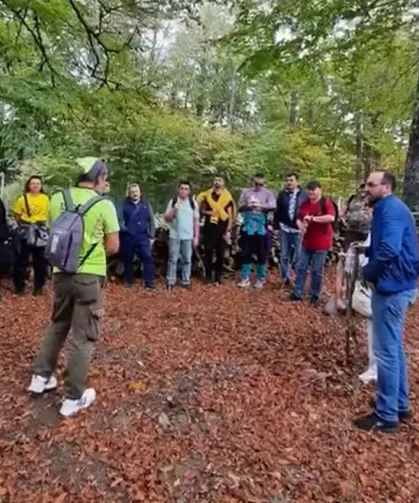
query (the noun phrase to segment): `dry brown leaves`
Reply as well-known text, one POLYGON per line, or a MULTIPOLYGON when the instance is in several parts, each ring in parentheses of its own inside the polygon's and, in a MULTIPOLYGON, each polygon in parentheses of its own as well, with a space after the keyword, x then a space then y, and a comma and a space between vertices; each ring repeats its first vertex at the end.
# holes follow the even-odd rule
MULTIPOLYGON (((201 503, 408 502, 419 502, 419 443, 415 422, 395 437, 363 434, 352 430, 350 421, 356 413, 368 410, 366 404, 374 389, 362 387, 356 378, 366 363, 365 336, 360 325, 361 356, 355 356, 350 368, 344 363, 345 341, 345 320, 328 318, 304 305, 291 305, 281 301, 281 294, 273 281, 264 292, 240 292, 231 284, 218 289, 194 284, 192 291, 146 293, 139 286, 130 292, 117 285, 108 285, 103 334, 91 366, 89 380, 99 393, 96 405, 72 421, 63 421, 57 416, 61 392, 34 401, 25 394, 32 363, 50 315, 51 294, 43 299, 16 298, 7 292, 1 300, 0 317, 0 502, 27 503, 127 502, 168 503, 201 503)), ((415 409, 419 386, 419 311, 416 307, 409 317, 407 332, 413 405, 415 409)), ((61 382, 64 357, 57 372, 61 382)))

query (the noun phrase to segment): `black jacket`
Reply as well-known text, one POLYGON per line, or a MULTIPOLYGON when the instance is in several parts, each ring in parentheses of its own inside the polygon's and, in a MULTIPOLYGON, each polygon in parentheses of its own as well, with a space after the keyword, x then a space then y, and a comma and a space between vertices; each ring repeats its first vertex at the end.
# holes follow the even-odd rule
POLYGON ((290 199, 290 192, 285 189, 279 192, 277 199, 277 205, 274 219, 275 225, 278 229, 281 223, 285 225, 293 228, 297 228, 296 222, 300 206, 306 200, 307 196, 305 191, 300 188, 298 188, 296 207, 294 218, 292 221, 289 217, 289 212, 288 214, 290 199))
POLYGON ((6 210, 3 202, 0 198, 0 240, 4 241, 4 240, 8 239, 9 235, 8 224, 7 226, 6 210))

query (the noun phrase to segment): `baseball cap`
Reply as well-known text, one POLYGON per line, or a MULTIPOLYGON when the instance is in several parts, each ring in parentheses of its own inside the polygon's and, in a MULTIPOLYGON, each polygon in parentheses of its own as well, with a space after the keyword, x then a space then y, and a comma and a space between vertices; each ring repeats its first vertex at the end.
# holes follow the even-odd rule
POLYGON ((100 176, 108 176, 108 168, 105 162, 101 159, 93 157, 85 157, 77 159, 77 163, 81 169, 81 173, 84 177, 86 179, 93 182, 100 176))
POLYGON ((320 182, 316 180, 311 180, 307 185, 307 190, 311 190, 320 189, 321 187, 321 186, 320 182))

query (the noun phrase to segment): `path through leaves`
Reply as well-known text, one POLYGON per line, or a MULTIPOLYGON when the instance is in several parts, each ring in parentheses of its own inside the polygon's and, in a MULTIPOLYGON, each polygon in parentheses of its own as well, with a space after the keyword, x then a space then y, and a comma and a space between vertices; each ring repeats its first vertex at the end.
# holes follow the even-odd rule
MULTIPOLYGON (((108 285, 102 338, 94 356, 89 379, 98 392, 97 404, 71 421, 57 417, 61 391, 34 401, 25 394, 34 357, 49 319, 52 298, 50 292, 44 299, 16 298, 6 293, 0 303, 0 502, 22 503, 135 502, 160 503, 200 503, 409 502, 419 502, 419 440, 416 421, 396 436, 368 435, 352 430, 350 420, 357 412, 364 412, 374 389, 361 386, 356 377, 366 364, 365 343, 351 368, 344 364, 344 320, 324 317, 319 311, 283 302, 278 288, 272 283, 264 292, 240 292, 231 284, 218 289, 195 284, 191 291, 145 293, 139 286, 129 292, 118 285, 108 285)), ((407 332, 413 405, 418 410, 419 370, 419 310, 416 306, 408 318, 407 332)), ((64 357, 57 372, 61 381, 64 357)), ((361 320, 359 333, 364 338, 361 320)))

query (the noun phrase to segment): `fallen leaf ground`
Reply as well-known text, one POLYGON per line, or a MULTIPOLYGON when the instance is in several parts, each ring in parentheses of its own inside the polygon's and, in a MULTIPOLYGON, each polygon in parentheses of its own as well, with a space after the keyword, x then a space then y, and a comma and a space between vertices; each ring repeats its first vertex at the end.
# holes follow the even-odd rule
MULTIPOLYGON (((328 318, 304 305, 291 305, 281 300, 281 293, 273 280, 263 292, 240 292, 230 283, 218 289, 195 283, 191 291, 145 293, 140 286, 129 292, 118 285, 108 284, 103 334, 92 363, 89 380, 99 393, 96 405, 71 421, 58 418, 60 392, 34 401, 25 394, 33 360, 49 318, 52 297, 50 293, 43 299, 17 298, 5 292, 0 305, 0 501, 15 503, 141 502, 154 503, 238 503, 347 502, 419 502, 419 438, 417 434, 419 415, 396 436, 371 435, 353 431, 350 418, 363 411, 374 389, 359 385, 357 375, 366 365, 365 334, 360 320, 361 353, 345 364, 345 319, 328 318)), ((419 307, 415 307, 409 316, 406 332, 414 410, 419 410, 419 307)), ((64 357, 57 374, 62 377, 64 357)))

